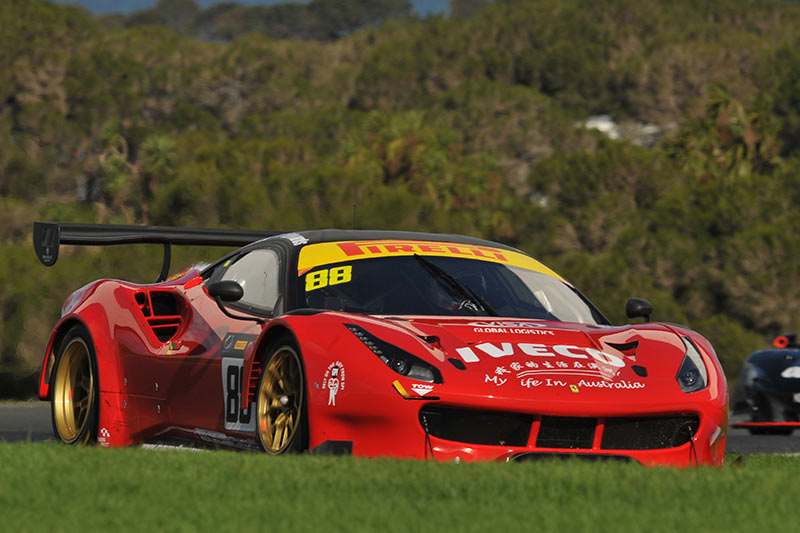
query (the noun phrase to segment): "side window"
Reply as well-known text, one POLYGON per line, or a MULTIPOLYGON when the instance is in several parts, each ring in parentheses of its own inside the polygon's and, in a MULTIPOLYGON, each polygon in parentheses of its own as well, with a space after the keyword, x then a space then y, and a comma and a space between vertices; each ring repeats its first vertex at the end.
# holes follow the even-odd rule
POLYGON ((223 273, 221 280, 235 280, 242 286, 244 293, 242 298, 237 304, 263 311, 272 311, 279 298, 280 263, 278 254, 273 249, 258 249, 250 252, 240 258, 223 273))

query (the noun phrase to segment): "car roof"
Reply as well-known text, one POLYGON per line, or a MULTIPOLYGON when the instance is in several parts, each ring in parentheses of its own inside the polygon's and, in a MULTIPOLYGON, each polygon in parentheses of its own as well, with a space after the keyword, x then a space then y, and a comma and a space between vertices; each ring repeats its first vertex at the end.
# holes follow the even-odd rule
POLYGON ((329 242, 348 241, 397 240, 446 242, 484 246, 524 253, 514 247, 491 241, 462 235, 404 231, 380 230, 353 230, 331 229, 300 231, 280 235, 270 238, 275 239, 281 238, 292 240, 293 236, 302 236, 305 240, 304 244, 311 244, 329 242))

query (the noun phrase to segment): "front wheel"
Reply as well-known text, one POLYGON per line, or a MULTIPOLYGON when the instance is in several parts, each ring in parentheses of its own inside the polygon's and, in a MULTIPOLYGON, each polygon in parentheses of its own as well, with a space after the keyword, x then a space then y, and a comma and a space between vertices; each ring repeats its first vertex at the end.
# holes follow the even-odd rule
POLYGON ((257 415, 257 431, 260 444, 267 453, 276 455, 288 452, 301 452, 307 447, 307 417, 304 385, 305 381, 303 367, 298 347, 293 339, 287 335, 277 339, 267 355, 259 383, 256 409, 257 415))
POLYGON ((81 326, 74 326, 65 336, 57 355, 51 380, 51 408, 54 433, 57 439, 67 444, 85 444, 96 441, 98 412, 98 387, 95 352, 88 332, 81 326))

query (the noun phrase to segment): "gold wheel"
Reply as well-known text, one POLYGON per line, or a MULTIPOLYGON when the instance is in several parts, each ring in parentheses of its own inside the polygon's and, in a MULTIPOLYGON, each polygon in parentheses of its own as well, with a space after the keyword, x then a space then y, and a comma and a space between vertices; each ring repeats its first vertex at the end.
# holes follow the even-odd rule
POLYGON ((87 443, 92 435, 91 427, 94 415, 95 393, 95 382, 92 358, 87 342, 80 336, 76 336, 70 340, 61 354, 53 381, 52 402, 54 427, 60 440, 68 444, 87 443))
POLYGON ((296 349, 288 345, 282 345, 272 353, 263 371, 259 385, 257 403, 257 425, 259 438, 264 449, 271 454, 281 454, 302 444, 298 443, 303 413, 304 390, 302 368, 299 356, 296 349))

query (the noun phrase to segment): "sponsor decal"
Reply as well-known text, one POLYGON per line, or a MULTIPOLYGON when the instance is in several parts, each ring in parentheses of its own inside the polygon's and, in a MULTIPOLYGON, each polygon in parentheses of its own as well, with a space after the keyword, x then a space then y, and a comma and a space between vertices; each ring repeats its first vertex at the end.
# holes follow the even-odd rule
POLYGON ((470 244, 427 241, 393 240, 347 241, 309 244, 303 247, 300 252, 298 262, 298 275, 301 276, 308 271, 319 266, 355 260, 383 257, 421 255, 430 256, 458 257, 516 266, 562 279, 558 274, 536 260, 520 252, 470 244))
POLYGON ((300 246, 308 243, 308 239, 302 235, 297 233, 285 233, 287 234, 282 234, 275 237, 276 238, 281 238, 289 240, 294 246, 300 246))
POLYGON ((252 414, 255 410, 255 402, 251 402, 248 408, 240 409, 242 394, 247 394, 247 387, 243 386, 243 359, 234 357, 223 357, 221 364, 221 369, 224 404, 224 429, 233 431, 254 432, 256 423, 255 418, 252 414))
POLYGON ((489 374, 485 374, 485 379, 484 383, 488 382, 492 382, 493 383, 497 386, 501 386, 507 382, 507 378, 502 378, 498 375, 490 376, 489 374))
POLYGON ((534 343, 519 343, 503 342, 498 344, 485 342, 469 347, 456 348, 456 351, 465 363, 474 363, 480 361, 479 352, 483 357, 500 358, 523 355, 537 358, 554 358, 550 360, 544 360, 540 363, 547 368, 557 367, 565 369, 569 368, 575 360, 580 360, 594 363, 600 370, 613 375, 621 368, 625 366, 625 361, 618 356, 589 347, 582 347, 571 345, 549 345, 534 343))
POLYGON ((462 244, 431 242, 403 241, 375 241, 371 242, 343 242, 337 243, 339 248, 347 257, 369 255, 395 255, 432 254, 454 256, 466 256, 492 259, 502 262, 508 262, 506 252, 494 248, 462 244))
POLYGON ((513 328, 540 328, 547 327, 543 324, 532 322, 501 321, 479 321, 467 323, 472 326, 490 327, 513 328))
POLYGON ((800 366, 792 366, 782 370, 781 377, 789 379, 796 378, 800 378, 800 366))
POLYGON ((139 446, 143 449, 152 450, 173 450, 178 451, 199 452, 203 452, 210 451, 201 448, 193 447, 189 445, 177 444, 178 445, 164 444, 144 443, 139 446))
MULTIPOLYGON (((515 378, 521 387, 529 389, 539 387, 568 387, 572 393, 580 393, 583 388, 640 389, 645 387, 644 383, 627 380, 613 380, 626 365, 625 359, 614 354, 592 348, 572 345, 548 345, 536 343, 518 343, 506 342, 496 343, 484 342, 467 347, 457 348, 456 351, 465 363, 524 356, 526 359, 513 360, 502 365, 496 365, 491 373, 485 373, 484 383, 492 383, 498 387, 515 378)), ((796 368, 800 378, 800 366, 796 368)))
POLYGON ((345 369, 343 365, 340 361, 335 361, 328 366, 324 375, 322 382, 322 388, 328 390, 328 405, 335 406, 336 396, 345 390, 345 369))
POLYGON ((531 329, 496 327, 473 327, 473 333, 491 333, 510 334, 527 335, 550 336, 554 336, 555 332, 551 330, 531 329))
POLYGON ((571 367, 570 364, 560 361, 553 363, 549 361, 545 361, 541 363, 529 362, 525 366, 532 369, 518 372, 517 377, 523 377, 536 374, 557 374, 561 373, 570 375, 581 374, 602 376, 603 374, 596 363, 588 363, 585 365, 578 362, 574 362, 571 367), (575 372, 576 368, 580 372, 575 372))
POLYGON ((642 389, 646 387, 644 383, 626 380, 614 381, 599 380, 589 381, 581 378, 577 383, 568 384, 565 380, 550 378, 527 378, 520 379, 520 385, 526 388, 551 387, 558 387, 560 388, 569 387, 570 391, 579 394, 581 387, 592 388, 600 388, 621 390, 624 389, 642 389))
POLYGON ((415 392, 420 396, 424 396, 429 393, 433 391, 434 387, 433 385, 423 384, 418 384, 416 383, 411 385, 411 389, 415 392))
POLYGON ((106 447, 110 446, 110 432, 104 427, 99 430, 98 435, 97 441, 99 446, 106 447))
POLYGON ((625 380, 611 382, 603 380, 587 381, 582 379, 578 382, 578 386, 584 387, 595 388, 620 389, 641 389, 645 388, 645 384, 640 382, 636 382, 625 380))
POLYGON ((243 358, 246 349, 252 340, 256 339, 256 335, 251 334, 233 333, 228 333, 223 339, 219 355, 223 357, 243 358))

